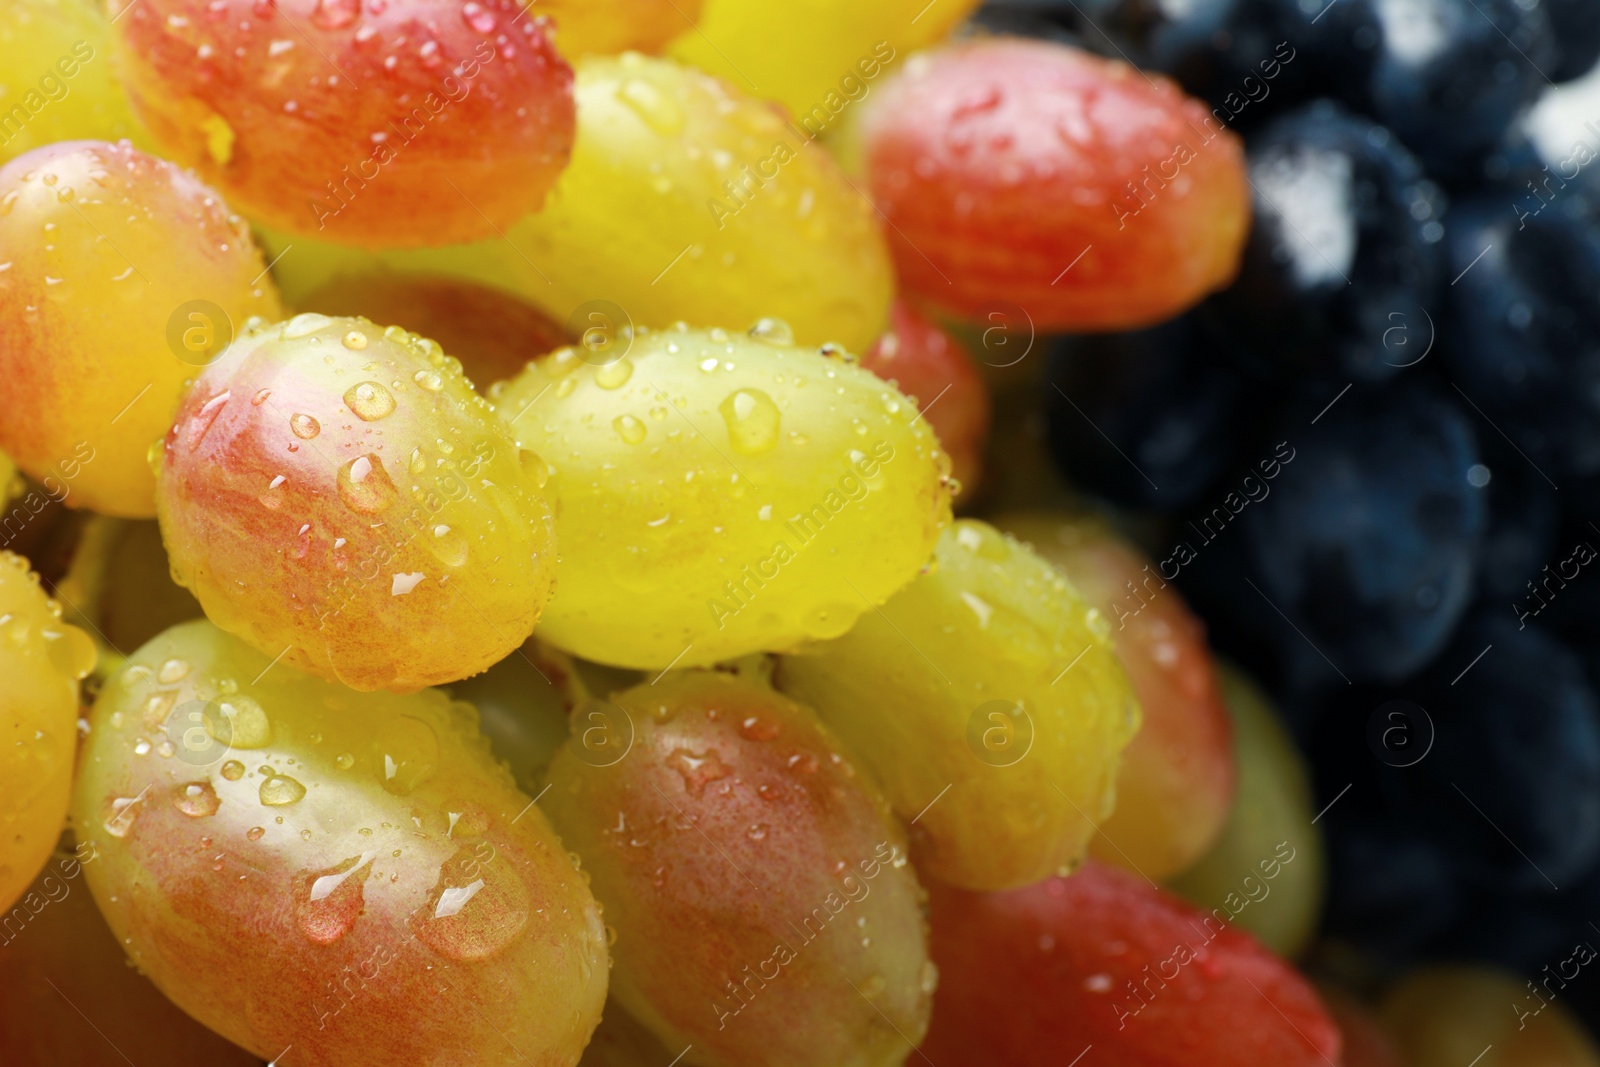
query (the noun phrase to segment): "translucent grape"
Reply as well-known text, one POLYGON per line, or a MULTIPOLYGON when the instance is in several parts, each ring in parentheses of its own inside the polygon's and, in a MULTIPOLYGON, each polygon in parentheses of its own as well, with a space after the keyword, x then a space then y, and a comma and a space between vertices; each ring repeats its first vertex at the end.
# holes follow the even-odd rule
POLYGON ((0 689, 0 783, 4 783, 5 801, 0 807, 0 909, 9 909, 37 874, 54 847, 63 827, 72 780, 78 709, 78 683, 95 665, 95 648, 86 633, 61 621, 61 607, 47 596, 25 560, 9 552, 0 552, 0 677, 5 680, 0 689))
POLYGON ((1095 829, 1114 807, 1116 775, 1123 750, 1140 726, 1140 708, 1114 650, 1107 622, 1046 562, 1025 546, 976 520, 961 520, 944 530, 932 568, 841 637, 784 658, 777 675, 781 689, 813 707, 852 746, 881 782, 897 814, 911 823, 913 858, 927 876, 970 889, 998 889, 1028 884, 1079 863, 1095 829))
POLYGON ((578 851, 615 935, 614 997, 674 1051, 692 1045, 686 1061, 711 1067, 862 1067, 899 1064, 925 1029, 935 976, 927 959, 920 887, 906 861, 904 839, 882 798, 810 711, 782 698, 761 681, 719 673, 678 673, 574 709, 571 738, 551 764, 548 809, 565 843, 578 851))
POLYGON ((491 396, 521 444, 547 459, 563 532, 560 583, 538 629, 542 639, 585 659, 643 669, 710 664, 749 653, 837 635, 917 574, 949 516, 948 461, 908 399, 849 361, 785 344, 787 328, 770 322, 750 336, 679 329, 611 336, 585 335, 592 348, 564 349, 536 363, 491 396))
POLYGON ((154 515, 153 479, 145 451, 169 427, 183 384, 253 316, 279 316, 277 295, 243 220, 231 213, 218 195, 181 169, 121 143, 69 142, 38 149, 0 167, 0 328, 7 340, 0 348, 0 444, 25 472, 72 506, 134 518, 154 515))
POLYGON ((883 68, 942 39, 978 5, 978 0, 876 0, 867 4, 842 0, 814 0, 805 4, 773 4, 755 0, 705 0, 697 32, 685 32, 671 44, 669 53, 761 96, 782 102, 809 131, 820 132, 832 126, 835 119, 872 88, 883 68))
POLYGON ((1061 569, 1071 583, 1111 622, 1113 642, 1145 714, 1142 727, 1127 749, 1117 784, 1117 806, 1091 848, 1097 859, 1163 880, 1192 866, 1218 838, 1234 798, 1235 771, 1228 718, 1203 628, 1174 586, 1160 575, 1156 566, 1099 521, 1036 513, 998 517, 995 525, 1024 540, 1061 569))
POLYGON ((121 74, 134 108, 163 149, 224 190, 239 208, 274 226, 364 247, 414 247, 493 237, 523 214, 538 209, 570 154, 574 123, 571 70, 550 45, 546 22, 510 0, 411 0, 363 4, 354 0, 113 0, 121 74))
POLYGON ((630 54, 618 58, 592 57, 578 63, 576 93, 582 118, 572 160, 545 209, 508 230, 507 236, 543 277, 526 294, 562 322, 589 302, 608 301, 637 326, 665 327, 680 319, 704 327, 740 328, 766 315, 784 319, 802 343, 834 342, 860 352, 878 338, 886 323, 893 281, 876 213, 823 149, 767 105, 710 76, 672 62, 630 54))
POLYGON ((490 755, 470 705, 452 702, 441 692, 361 694, 298 672, 201 621, 177 626, 135 652, 96 701, 73 803, 74 826, 99 858, 84 870, 94 897, 132 962, 189 1015, 261 1057, 277 1057, 292 1045, 299 1062, 322 1067, 435 1062, 444 1048, 475 1064, 575 1064, 601 1013, 608 971, 605 931, 594 898, 542 815, 490 755))
POLYGON ((203 372, 186 396, 160 453, 160 517, 175 576, 200 600, 210 618, 271 656, 359 689, 412 689, 471 676, 499 661, 527 637, 549 592, 555 556, 543 461, 515 445, 493 413, 436 343, 394 327, 312 313, 248 332, 203 372))
POLYGON ((78 0, 8 0, 0 27, 0 163, 44 145, 76 139, 115 140, 130 136, 143 146, 148 138, 133 116, 120 86, 114 81, 111 56, 111 28, 95 5, 78 0))

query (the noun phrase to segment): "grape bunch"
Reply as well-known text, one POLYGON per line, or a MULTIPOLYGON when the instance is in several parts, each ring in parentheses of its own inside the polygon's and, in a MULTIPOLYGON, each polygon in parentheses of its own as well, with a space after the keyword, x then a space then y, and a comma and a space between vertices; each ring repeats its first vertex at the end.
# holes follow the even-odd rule
POLYGON ((1600 901, 1600 631, 1594 623, 1600 480, 1600 131, 1600 4, 1593 0, 1091 0, 875 0, 778 5, 741 0, 0 0, 0 953, 0 1064, 284 1067, 889 1067, 916 1062, 1004 1067, 1600 1067, 1591 903, 1600 901))

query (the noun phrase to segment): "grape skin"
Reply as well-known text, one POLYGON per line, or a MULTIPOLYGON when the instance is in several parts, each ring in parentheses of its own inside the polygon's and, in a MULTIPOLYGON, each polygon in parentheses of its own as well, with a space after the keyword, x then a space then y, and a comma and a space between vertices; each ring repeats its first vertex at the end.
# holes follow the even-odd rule
POLYGON ((949 516, 948 463, 926 423, 897 391, 850 362, 786 344, 782 324, 769 324, 763 338, 684 329, 639 333, 603 355, 567 348, 537 362, 489 395, 520 441, 549 461, 562 535, 561 579, 537 630, 542 639, 586 660, 641 669, 702 665, 838 634, 917 574, 949 516))
POLYGON ((1099 822, 1112 812, 1120 754, 1140 726, 1140 708, 1112 646, 1108 624, 1051 566, 1024 545, 975 520, 958 520, 941 535, 933 566, 877 611, 864 615, 845 636, 783 658, 776 676, 781 690, 809 705, 856 751, 881 782, 897 814, 911 822, 913 858, 925 876, 968 889, 1001 889, 1029 884, 1078 864, 1099 822), (1019 704, 1026 719, 1013 717, 1019 704))
POLYGON ((525 641, 549 593, 555 561, 554 530, 543 488, 544 462, 516 446, 493 413, 437 344, 397 328, 312 313, 247 333, 199 376, 161 448, 160 522, 176 578, 195 594, 211 619, 273 657, 360 690, 410 690, 457 680, 485 670, 525 641))
POLYGON ((405 695, 356 693, 272 661, 204 620, 174 627, 133 654, 97 699, 73 803, 73 825, 100 857, 84 871, 99 907, 136 966, 179 1006, 219 1033, 262 1057, 278 1056, 289 1044, 308 1067, 419 1066, 436 1063, 440 1049, 458 1049, 476 1065, 575 1064, 603 1006, 609 964, 599 909, 544 817, 493 759, 470 707, 434 690, 405 695))
POLYGON ((279 317, 280 303, 244 221, 189 173, 122 143, 63 142, 17 157, 0 170, 0 249, 9 265, 0 278, 0 443, 17 465, 70 505, 121 517, 146 518, 154 516, 154 480, 145 458, 149 445, 167 430, 185 381, 253 316, 279 317))

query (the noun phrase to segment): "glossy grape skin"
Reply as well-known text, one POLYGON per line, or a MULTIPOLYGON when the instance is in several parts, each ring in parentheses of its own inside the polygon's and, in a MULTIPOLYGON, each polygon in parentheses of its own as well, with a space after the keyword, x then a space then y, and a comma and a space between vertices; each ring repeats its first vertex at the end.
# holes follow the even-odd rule
POLYGON ((1319 1067, 1340 1063, 1340 1035, 1307 982, 1248 936, 1150 886, 1136 875, 1091 863, 1069 878, 1056 878, 1009 892, 978 894, 932 885, 931 927, 934 957, 942 976, 929 1035, 921 1048, 929 1063, 981 1067, 1059 1067, 1092 1046, 1120 1067, 1319 1067))
POLYGON ((453 361, 432 341, 359 318, 332 319, 312 313, 247 333, 204 371, 186 396, 160 453, 159 499, 162 530, 176 578, 196 595, 209 617, 271 656, 360 690, 411 690, 475 675, 501 659, 527 637, 548 595, 554 566, 554 532, 542 485, 547 473, 538 457, 520 450, 453 361))
POLYGON ((915 401, 951 458, 953 475, 961 488, 958 494, 969 498, 978 484, 991 418, 990 392, 970 352, 959 341, 900 299, 891 308, 890 328, 861 359, 861 366, 893 385, 915 401))
POLYGON ((103 689, 93 712, 73 805, 74 826, 100 858, 84 872, 102 912, 133 960, 168 997, 206 1025, 261 1056, 279 1056, 288 1045, 307 1067, 435 1064, 444 1049, 473 1064, 575 1064, 602 1007, 609 966, 599 909, 546 821, 490 756, 472 708, 435 691, 406 695, 360 694, 297 672, 201 621, 175 627, 136 652, 103 689))
POLYGON ((1112 640, 1144 714, 1140 730, 1127 747, 1117 781, 1117 806, 1090 848, 1096 858, 1160 881, 1191 867, 1219 837, 1234 798, 1235 772, 1229 723, 1203 627, 1172 584, 1163 580, 1155 564, 1093 519, 1036 513, 998 517, 996 526, 1031 545, 1043 557, 1059 567, 1080 594, 1112 623, 1112 640))
POLYGON ((110 140, 131 137, 143 143, 146 139, 112 74, 109 24, 93 5, 79 0, 8 0, 4 20, 0 22, 0 123, 0 163, 50 143, 88 138, 110 140), (13 109, 21 106, 27 121, 18 124, 13 109))
POLYGON ((451 0, 421 0, 365 5, 353 0, 114 0, 120 73, 135 110, 162 148, 224 190, 240 209, 274 226, 364 247, 416 247, 492 237, 524 214, 538 210, 570 154, 575 120, 570 69, 550 44, 543 22, 509 0, 474 0, 472 9, 451 0))
POLYGON ((1292 738, 1263 693, 1243 672, 1225 663, 1218 666, 1219 681, 1231 718, 1238 786, 1231 811, 1216 843, 1200 861, 1171 882, 1172 890, 1202 908, 1226 908, 1236 923, 1283 957, 1297 957, 1316 931, 1324 895, 1325 847, 1320 830, 1312 821, 1316 813, 1308 768, 1292 738), (1273 855, 1281 842, 1295 851, 1293 861, 1283 863, 1261 899, 1244 899, 1262 890, 1241 883, 1248 874, 1261 884, 1260 861, 1273 855))
POLYGON ((518 378, 489 394, 522 445, 548 461, 563 541, 559 584, 537 630, 542 639, 587 660, 642 669, 702 665, 839 634, 916 575, 949 517, 948 460, 908 399, 849 361, 783 343, 787 328, 770 322, 750 336, 681 328, 616 340, 626 354, 567 348, 530 365, 518 378))
POLYGON ((835 342, 859 353, 876 340, 886 326, 892 283, 888 254, 874 210, 828 155, 769 105, 701 72, 667 60, 633 55, 588 58, 577 66, 576 94, 582 118, 572 160, 544 210, 508 230, 507 237, 543 276, 526 294, 562 322, 587 301, 609 300, 637 326, 666 327, 681 319, 702 327, 741 328, 766 315, 786 320, 804 344, 835 342))
POLYGON ((1079 863, 1098 823, 1112 812, 1120 756, 1141 723, 1139 705, 1116 656, 1106 618, 1087 604, 1051 565, 1022 544, 975 520, 961 520, 944 530, 931 568, 877 611, 863 616, 847 635, 784 658, 778 674, 780 688, 818 711, 875 773, 897 814, 909 821, 914 860, 922 874, 966 889, 1001 889, 1028 884, 1079 863))
POLYGON ((69 505, 127 517, 154 515, 153 480, 144 452, 169 426, 183 383, 225 342, 228 324, 215 320, 219 308, 237 332, 251 316, 277 317, 279 302, 245 224, 213 192, 188 173, 122 143, 85 142, 55 144, 12 160, 0 172, 0 255, 7 266, 0 274, 0 435, 0 446, 31 476, 64 492, 69 505))
POLYGON ((1549 1063, 1564 1067, 1594 1067, 1600 1063, 1600 1052, 1592 1038, 1557 998, 1543 1005, 1521 980, 1508 973, 1480 967, 1437 967, 1412 972, 1387 998, 1380 1014, 1408 1067, 1449 1067, 1482 1054, 1477 1067, 1541 1067, 1549 1063), (1534 1014, 1519 1021, 1518 1008, 1534 1014))
POLYGON ((0 782, 4 782, 5 802, 0 808, 0 909, 9 908, 29 885, 54 846, 62 828, 71 787, 78 711, 78 681, 89 673, 96 659, 93 643, 84 632, 61 621, 62 607, 46 595, 25 559, 10 552, 0 552, 0 676, 6 680, 0 688, 0 782))
POLYGON ((70 1063, 74 1067, 125 1067, 129 1063, 184 1067, 259 1067, 260 1060, 204 1028, 176 1007, 132 967, 97 909, 82 874, 97 858, 92 850, 61 843, 16 908, 7 914, 0 938, 0 1044, 9 1067, 48 1067, 70 1063))
POLYGON ((1141 76, 1134 68, 1053 43, 1001 37, 953 45, 912 60, 865 105, 860 132, 872 195, 888 220, 891 247, 902 288, 917 300, 981 322, 993 307, 1020 307, 1040 331, 1122 330, 1150 325, 1177 314, 1234 277, 1247 234, 1250 206, 1240 139, 1168 81, 1141 76))
POLYGON ((886 66, 943 39, 978 4, 979 0, 946 0, 931 6, 924 0, 874 0, 868 4, 837 0, 777 5, 754 0, 705 0, 697 31, 685 33, 670 45, 670 53, 764 98, 777 100, 801 120, 817 108, 836 116, 875 87, 880 63, 886 66))
POLYGON ((439 275, 412 275, 384 271, 340 278, 297 301, 297 309, 335 316, 360 316, 375 321, 395 324, 434 340, 461 363, 468 378, 482 389, 518 374, 530 359, 572 342, 566 328, 532 305, 491 286, 439 275))
POLYGON ((556 46, 563 56, 575 59, 592 53, 615 54, 627 51, 657 52, 677 35, 691 31, 700 13, 703 0, 551 0, 540 5, 540 11, 554 21, 556 46))
POLYGON ((579 853, 616 936, 614 996, 673 1049, 692 1044, 685 1061, 715 1067, 860 1067, 901 1063, 926 1027, 935 974, 927 960, 921 889, 906 862, 904 839, 883 799, 809 710, 779 696, 761 681, 720 673, 689 671, 619 693, 600 711, 599 728, 632 736, 621 756, 590 742, 592 712, 575 709, 572 738, 552 763, 547 807, 566 844, 579 853))

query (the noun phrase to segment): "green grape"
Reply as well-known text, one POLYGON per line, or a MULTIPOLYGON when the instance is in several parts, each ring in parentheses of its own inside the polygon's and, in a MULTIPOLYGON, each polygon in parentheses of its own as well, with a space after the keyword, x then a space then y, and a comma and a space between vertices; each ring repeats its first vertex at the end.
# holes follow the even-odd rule
POLYGON ((1264 695, 1241 671, 1226 664, 1219 664, 1218 678, 1232 722, 1237 782, 1233 805, 1218 840, 1197 864, 1171 881, 1171 888, 1200 907, 1217 909, 1233 923, 1250 931, 1281 956, 1293 957, 1303 949, 1316 930, 1322 901, 1325 864, 1322 836, 1311 820, 1315 813, 1308 771, 1299 750, 1264 695))
POLYGON ((148 144, 148 136, 132 114, 120 85, 113 78, 110 26, 91 0, 7 0, 0 24, 0 163, 53 142, 86 139, 111 141, 129 137, 142 146, 148 144))
POLYGON ((282 309, 243 221, 191 174, 122 143, 85 142, 50 144, 0 167, 0 362, 0 445, 24 471, 69 505, 134 519, 154 516, 154 476, 145 458, 148 447, 168 429, 185 384, 254 317, 276 318, 282 309))
POLYGON ((5 800, 0 805, 0 912, 12 905, 44 864, 61 833, 71 787, 78 707, 78 681, 89 673, 95 662, 95 646, 84 632, 61 621, 62 608, 47 596, 25 560, 7 551, 0 553, 0 685, 0 786, 5 800))
POLYGON ((682 671, 575 709, 571 738, 552 761, 546 806, 565 843, 578 852, 615 935, 613 996, 687 1063, 709 1067, 888 1067, 902 1062, 926 1028, 936 973, 928 959, 921 889, 906 859, 904 839, 882 796, 812 713, 753 677, 682 671))
POLYGON ((961 520, 944 530, 932 568, 841 637, 783 658, 777 676, 781 689, 815 708, 871 767, 900 817, 910 821, 913 858, 925 875, 964 889, 996 890, 1030 884, 1078 864, 1099 822, 1112 812, 1121 753, 1139 727, 1141 711, 1113 648, 1108 621, 1085 602, 1056 569, 1025 546, 980 521, 961 520))
POLYGON ((522 444, 550 463, 562 537, 561 579, 537 631, 544 640, 585 659, 642 669, 702 665, 839 634, 917 574, 949 517, 948 461, 908 399, 850 361, 789 345, 785 326, 767 321, 745 336, 685 329, 618 335, 600 349, 559 349, 489 395, 522 444))
POLYGON ((828 154, 774 108, 692 68, 632 53, 616 58, 595 56, 578 62, 576 89, 580 119, 572 160, 544 207, 507 230, 507 237, 543 275, 524 294, 563 322, 589 300, 613 301, 638 326, 665 327, 681 319, 698 326, 738 328, 763 316, 783 318, 805 344, 839 343, 859 353, 875 342, 887 325, 893 280, 878 217, 865 197, 846 179, 828 154))
POLYGON ((193 591, 211 619, 274 657, 359 689, 411 689, 458 680, 486 669, 525 641, 549 592, 555 559, 543 461, 516 446, 495 414, 437 344, 396 327, 380 328, 368 320, 307 313, 285 323, 248 330, 193 383, 161 448, 158 492, 161 527, 177 579, 193 591))
POLYGON ((472 707, 436 691, 361 694, 277 663, 203 620, 174 627, 134 653, 103 688, 92 713, 71 813, 80 840, 98 855, 84 872, 100 909, 134 964, 174 1002, 205 1025, 264 1058, 294 1047, 287 1067, 418 1067, 446 1062, 480 1065, 575 1064, 601 1013, 608 977, 606 938, 598 907, 543 815, 492 758, 472 707))
MULTIPOLYGON (((1563 1003, 1529 992, 1542 987, 1489 967, 1431 967, 1410 973, 1387 997, 1380 1015, 1408 1067, 1456 1067, 1462 1063, 1478 1067, 1600 1067, 1600 1050, 1585 1028, 1563 1003)), ((1574 957, 1558 962, 1561 967, 1574 957)))

